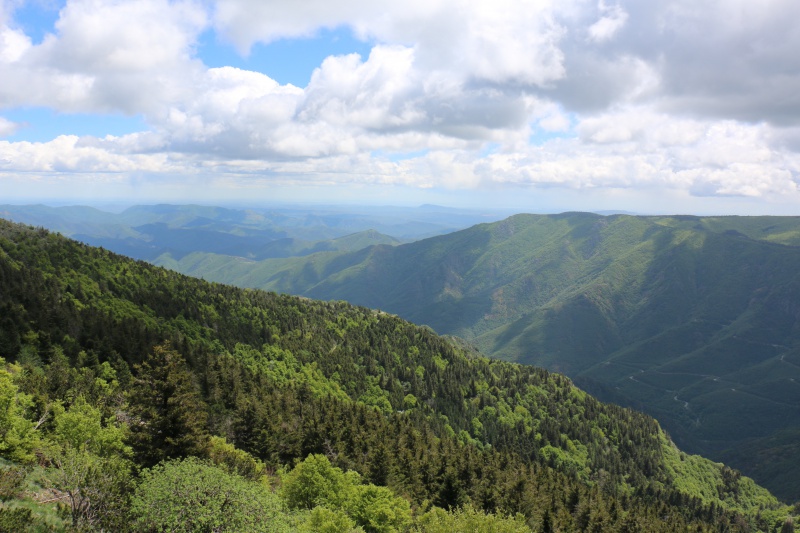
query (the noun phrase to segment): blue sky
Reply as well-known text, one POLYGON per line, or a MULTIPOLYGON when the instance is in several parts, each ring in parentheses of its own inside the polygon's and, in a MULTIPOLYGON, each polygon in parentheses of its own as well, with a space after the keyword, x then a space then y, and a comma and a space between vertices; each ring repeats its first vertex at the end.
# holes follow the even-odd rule
POLYGON ((558 2, 554 0, 479 2, 444 0, 383 1, 193 0, 0 0, 0 165, 0 202, 102 203, 117 202, 303 202, 507 207, 526 211, 605 210, 656 213, 800 214, 800 29, 800 4, 786 0, 712 2, 680 0, 657 5, 641 0, 558 2))

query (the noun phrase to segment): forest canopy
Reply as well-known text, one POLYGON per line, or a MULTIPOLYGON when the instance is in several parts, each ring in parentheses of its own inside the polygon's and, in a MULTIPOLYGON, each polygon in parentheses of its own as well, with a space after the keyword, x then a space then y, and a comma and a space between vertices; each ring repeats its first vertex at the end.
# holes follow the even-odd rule
POLYGON ((734 470, 679 451, 652 417, 593 399, 563 376, 532 367, 489 360, 464 345, 385 313, 338 302, 321 302, 204 282, 81 244, 43 230, 0 222, 0 406, 0 454, 5 460, 0 481, 3 497, 0 524, 32 524, 25 527, 158 531, 182 520, 196 530, 240 531, 268 523, 267 530, 362 531, 454 531, 480 525, 488 531, 656 531, 779 530, 793 511, 734 470), (179 513, 194 510, 189 523, 179 513))

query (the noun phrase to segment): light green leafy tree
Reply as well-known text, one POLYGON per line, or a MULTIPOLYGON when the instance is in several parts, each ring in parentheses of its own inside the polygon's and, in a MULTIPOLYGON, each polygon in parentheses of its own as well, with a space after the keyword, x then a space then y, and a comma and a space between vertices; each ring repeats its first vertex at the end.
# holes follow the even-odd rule
POLYGON ((241 476, 251 480, 260 480, 266 475, 266 466, 248 453, 227 442, 224 437, 214 436, 210 436, 208 444, 208 457, 212 463, 226 470, 227 472, 241 476))
POLYGON ((134 521, 132 526, 137 532, 166 531, 177 533, 224 532, 237 532, 248 533, 297 531, 300 526, 299 520, 287 511, 281 500, 266 485, 231 474, 218 467, 207 464, 193 457, 180 460, 173 460, 161 463, 150 469, 144 470, 131 501, 131 515, 134 521))
POLYGON ((113 420, 103 420, 100 410, 86 403, 80 396, 67 410, 57 404, 54 408, 54 428, 50 438, 52 443, 46 447, 51 465, 48 469, 45 478, 51 488, 56 489, 62 496, 61 504, 65 515, 71 520, 74 529, 118 528, 122 526, 127 506, 127 495, 131 482, 131 448, 124 443, 126 428, 115 424, 113 420))
POLYGON ((303 527, 304 533, 350 533, 364 531, 360 528, 357 528, 355 523, 343 510, 334 510, 321 506, 313 509, 309 514, 309 518, 303 527))
POLYGON ((411 522, 411 512, 409 502, 393 493, 390 489, 370 484, 362 485, 360 476, 354 471, 343 472, 339 467, 334 467, 325 455, 311 454, 292 470, 282 476, 281 494, 291 508, 302 509, 313 509, 318 515, 312 515, 312 519, 325 519, 331 531, 349 531, 347 523, 341 520, 337 522, 338 526, 331 525, 334 517, 330 512, 344 512, 349 519, 366 532, 387 533, 404 530, 411 522), (325 507, 330 511, 317 511, 321 507, 325 507))
POLYGON ((291 471, 282 475, 281 494, 290 508, 297 509, 311 509, 317 506, 325 506, 332 509, 339 509, 350 496, 356 486, 360 484, 361 479, 357 472, 350 471, 346 473, 331 464, 326 456, 318 454, 311 454, 291 471))
POLYGON ((126 428, 116 425, 113 420, 102 420, 101 411, 88 403, 80 396, 67 410, 56 409, 54 424, 53 439, 63 446, 69 446, 74 449, 87 452, 102 457, 111 457, 116 456, 129 457, 133 454, 131 448, 124 443, 126 428))
POLYGON ((396 495, 388 488, 370 484, 357 486, 345 503, 344 508, 348 515, 355 520, 356 524, 363 527, 365 531, 379 533, 392 533, 403 531, 411 522, 411 514, 410 505, 408 501, 396 495))
POLYGON ((449 512, 443 509, 435 507, 423 515, 418 521, 420 531, 426 533, 445 533, 468 532, 495 533, 530 533, 531 529, 527 525, 523 516, 508 516, 482 513, 469 505, 449 512))
POLYGON ((33 451, 37 444, 39 439, 34 423, 26 418, 26 412, 34 405, 30 396, 20 392, 13 379, 12 371, 16 372, 20 369, 14 365, 6 365, 4 360, 0 357, 0 456, 16 462, 32 462, 35 458, 33 451))

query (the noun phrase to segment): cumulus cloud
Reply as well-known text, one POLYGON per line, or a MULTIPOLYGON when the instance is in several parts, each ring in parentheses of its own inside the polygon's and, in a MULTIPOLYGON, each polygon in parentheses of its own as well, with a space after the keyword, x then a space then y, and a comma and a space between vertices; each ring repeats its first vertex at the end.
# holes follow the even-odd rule
MULTIPOLYGON (((46 143, 0 142, 0 172, 222 173, 247 177, 260 173, 289 179, 456 188, 506 184, 577 188, 671 187, 699 195, 763 196, 797 193, 800 150, 800 47, 800 4, 791 0, 650 2, 643 0, 412 0, 400 4, 386 0, 310 0, 300 3, 283 0, 129 0, 66 0, 52 32, 36 43, 14 22, 14 3, 0 2, 0 111, 41 105, 63 113, 119 113, 142 116, 149 129, 135 134, 100 138, 63 136, 46 143), (319 64, 306 87, 279 84, 266 72, 204 65, 197 51, 202 34, 209 31, 247 55, 255 44, 315 35, 321 28, 347 28, 371 46, 371 54, 330 56, 319 64), (417 154, 397 159, 391 154, 417 154)), ((0 118, 0 137, 19 130, 16 123, 0 118)))
POLYGON ((7 137, 13 135, 19 129, 19 124, 13 122, 3 117, 0 117, 0 137, 7 137))
MULTIPOLYGON (((588 58, 594 57, 606 63, 633 58, 646 64, 658 80, 657 90, 650 92, 651 103, 663 110, 699 116, 755 122, 764 121, 780 125, 797 123, 800 118, 800 60, 796 52, 800 44, 800 32, 795 22, 800 16, 800 4, 787 0, 766 0, 760 3, 737 0, 723 2, 682 0, 655 3, 644 0, 622 0, 613 8, 614 12, 625 13, 624 25, 606 24, 603 28, 614 29, 613 38, 594 47, 572 46, 567 55, 571 65, 585 65, 588 58)), ((621 86, 606 100, 613 103, 615 97, 624 96, 625 87, 621 86)), ((599 10, 610 9, 600 3, 599 10)))
POLYGON ((122 154, 97 146, 89 139, 90 143, 84 143, 78 136, 60 136, 46 143, 14 142, 0 141, 0 171, 47 172, 111 172, 152 171, 170 171, 169 159, 164 155, 122 154))
POLYGON ((611 40, 615 35, 625 24, 628 18, 628 14, 618 5, 608 7, 601 2, 600 8, 604 13, 597 21, 588 28, 589 38, 596 42, 602 42, 611 40))
POLYGON ((0 27, 0 62, 7 64, 16 62, 21 58, 25 51, 31 47, 31 40, 21 31, 12 29, 7 27, 0 27))
POLYGON ((774 129, 766 124, 750 125, 732 121, 718 121, 677 118, 643 109, 629 109, 583 120, 576 127, 580 135, 577 139, 556 140, 523 152, 492 155, 484 164, 486 179, 518 184, 567 185, 580 188, 598 188, 663 187, 687 190, 696 195, 732 195, 756 197, 789 194, 797 196, 800 160, 797 154, 777 151, 772 148, 774 129))
POLYGON ((351 27, 362 39, 384 44, 395 44, 414 47, 421 62, 431 69, 444 69, 456 72, 461 76, 499 83, 509 82, 542 85, 562 76, 561 53, 558 44, 565 30, 554 17, 554 0, 499 0, 489 3, 478 0, 410 0, 401 4, 387 0, 326 1, 316 0, 300 3, 283 0, 264 2, 256 0, 221 0, 215 7, 214 24, 218 31, 246 52, 255 42, 270 42, 278 39, 313 35, 320 28, 351 27))
POLYGON ((0 29, 0 77, 5 81, 0 87, 0 107, 41 106, 68 112, 122 112, 132 114, 157 111, 166 102, 178 101, 188 97, 192 79, 203 65, 192 57, 192 48, 198 34, 206 24, 206 15, 199 5, 161 0, 133 0, 129 2, 109 2, 102 0, 70 0, 61 10, 53 33, 47 34, 41 43, 35 45, 20 30, 7 25, 0 29))

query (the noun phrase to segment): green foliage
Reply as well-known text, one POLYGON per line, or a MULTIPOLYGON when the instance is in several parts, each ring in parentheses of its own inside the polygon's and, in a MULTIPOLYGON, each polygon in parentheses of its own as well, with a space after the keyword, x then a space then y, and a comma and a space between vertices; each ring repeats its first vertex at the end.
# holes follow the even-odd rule
POLYGON ((101 457, 93 454, 84 449, 76 449, 67 443, 63 448, 51 450, 49 459, 51 464, 46 473, 44 480, 47 487, 53 489, 60 494, 59 504, 64 515, 77 530, 101 528, 116 529, 124 527, 127 510, 127 494, 131 481, 131 463, 119 457, 101 457))
POLYGON ((774 497, 765 489, 757 485, 750 479, 742 477, 740 473, 718 463, 714 463, 695 455, 688 455, 680 451, 671 443, 664 441, 665 463, 677 488, 684 494, 707 501, 714 502, 718 505, 734 508, 740 506, 741 502, 767 509, 773 508, 774 497))
POLYGON ((412 409, 417 406, 417 401, 416 397, 412 394, 408 394, 404 397, 403 401, 403 405, 405 409, 412 409))
POLYGON ((323 506, 318 506, 311 510, 308 520, 303 526, 303 531, 310 533, 351 533, 356 531, 356 526, 354 521, 342 510, 332 510, 323 506))
POLYGON ((349 397, 336 381, 327 378, 315 363, 303 364, 289 351, 273 345, 264 345, 260 351, 256 350, 248 345, 239 343, 234 347, 233 356, 252 372, 263 376, 279 386, 296 385, 307 386, 314 396, 329 396, 345 400, 349 397))
POLYGON ((292 470, 281 477, 281 494, 289 507, 295 509, 327 509, 311 514, 312 523, 325 523, 327 528, 333 531, 348 531, 353 528, 352 523, 361 527, 367 532, 388 533, 403 531, 411 522, 411 509, 408 501, 395 495, 390 489, 370 484, 362 485, 360 477, 355 471, 344 472, 331 464, 326 456, 314 454, 309 456, 292 470), (349 520, 344 520, 343 516, 347 516, 349 520))
POLYGON ((397 496, 388 488, 369 484, 356 486, 344 503, 343 507, 346 513, 360 526, 367 532, 384 533, 393 533, 403 531, 411 522, 411 511, 409 501, 397 496))
POLYGON ((27 469, 19 466, 8 466, 0 468, 0 502, 6 502, 16 497, 22 492, 26 478, 28 473, 27 469))
POLYGON ((18 508, 12 509, 0 508, 0 532, 19 533, 28 531, 33 521, 32 512, 30 509, 18 508))
POLYGON ((126 435, 125 428, 116 426, 112 420, 103 421, 100 410, 86 403, 83 397, 79 397, 67 410, 59 410, 55 416, 53 433, 51 438, 63 446, 90 453, 104 458, 113 457, 129 457, 133 451, 123 441, 126 435))
POLYGON ((266 468, 264 464, 245 451, 238 449, 234 446, 226 442, 224 437, 213 436, 209 439, 207 452, 209 460, 214 464, 226 470, 228 473, 237 475, 254 481, 262 479, 266 473, 266 468))
MULTIPOLYGON (((506 220, 395 247, 376 246, 352 252, 317 254, 312 257, 244 263, 233 258, 214 258, 214 268, 197 256, 174 267, 221 282, 295 294, 326 300, 338 299, 394 313, 444 334, 460 335, 493 357, 541 366, 569 375, 578 384, 604 400, 645 410, 660 420, 683 448, 722 460, 728 460, 790 501, 800 498, 800 479, 787 475, 800 460, 797 447, 773 446, 776 435, 799 428, 800 332, 796 326, 797 300, 800 295, 800 219, 789 217, 639 217, 568 213, 560 215, 516 215, 506 220)), ((387 404, 372 390, 362 400, 385 410, 387 404)), ((449 360, 432 354, 441 372, 449 360)))
POLYGON ((286 513, 279 498, 264 485, 250 481, 193 458, 165 462, 143 471, 131 501, 131 513, 134 520, 134 529, 138 531, 205 532, 209 531, 228 532, 290 532, 296 526, 291 516, 286 513))
POLYGON ((139 462, 148 466, 167 458, 182 457, 204 453, 206 446, 206 432, 207 410, 194 383, 193 378, 181 355, 168 345, 155 346, 151 355, 144 361, 139 369, 139 376, 136 380, 129 396, 130 412, 134 419, 131 429, 131 440, 139 462))
POLYGON ((64 531, 68 524, 59 515, 59 505, 55 502, 39 503, 42 494, 37 492, 41 487, 40 483, 42 474, 42 468, 27 465, 23 466, 10 463, 6 465, 4 460, 0 470, 0 518, 0 532, 19 533, 42 533, 48 531, 64 531))
POLYGON ((281 476, 281 495, 291 509, 311 509, 318 506, 323 506, 335 509, 341 508, 350 497, 354 489, 360 482, 360 477, 357 473, 352 471, 345 473, 340 468, 332 466, 329 460, 324 455, 314 454, 309 456, 289 472, 281 476))
MULTIPOLYGON (((199 455, 210 459, 204 466, 251 487, 263 463, 266 473, 314 457, 303 482, 286 477, 287 497, 306 520, 321 503, 333 513, 344 513, 360 528, 403 528, 408 508, 460 508, 470 503, 480 513, 523 513, 533 530, 642 530, 665 531, 772 528, 789 513, 773 499, 749 492, 745 479, 720 470, 725 497, 692 488, 703 469, 676 469, 665 462, 665 436, 653 418, 599 401, 575 388, 567 378, 541 369, 488 360, 466 347, 390 315, 338 302, 321 302, 205 283, 34 230, 0 224, 0 312, 9 358, 21 356, 12 380, 13 396, 28 399, 17 415, 40 426, 35 432, 54 461, 48 487, 74 487, 75 504, 127 500, 123 471, 112 474, 121 484, 106 483, 99 474, 104 456, 101 435, 125 432, 123 420, 131 425, 126 444, 134 448, 133 464, 146 467, 166 458, 199 455), (109 500, 84 496, 107 485, 109 500)), ((91 523, 91 515, 63 500, 80 522, 91 523)), ((143 501, 147 490, 139 487, 138 498, 143 501)))
POLYGON ((33 423, 25 416, 33 405, 31 396, 20 392, 14 382, 11 371, 18 372, 18 367, 8 366, 0 359, 0 390, 0 456, 19 462, 31 462, 34 458, 33 451, 38 439, 33 423))
POLYGON ((418 521, 420 531, 427 533, 444 533, 467 532, 496 533, 530 533, 531 531, 523 517, 519 515, 512 517, 501 514, 483 513, 469 505, 449 512, 435 507, 423 515, 418 521))
POLYGON ((389 392, 380 387, 377 379, 366 378, 371 382, 368 385, 366 390, 359 396, 358 400, 364 404, 370 406, 387 413, 392 411, 392 405, 389 392))

